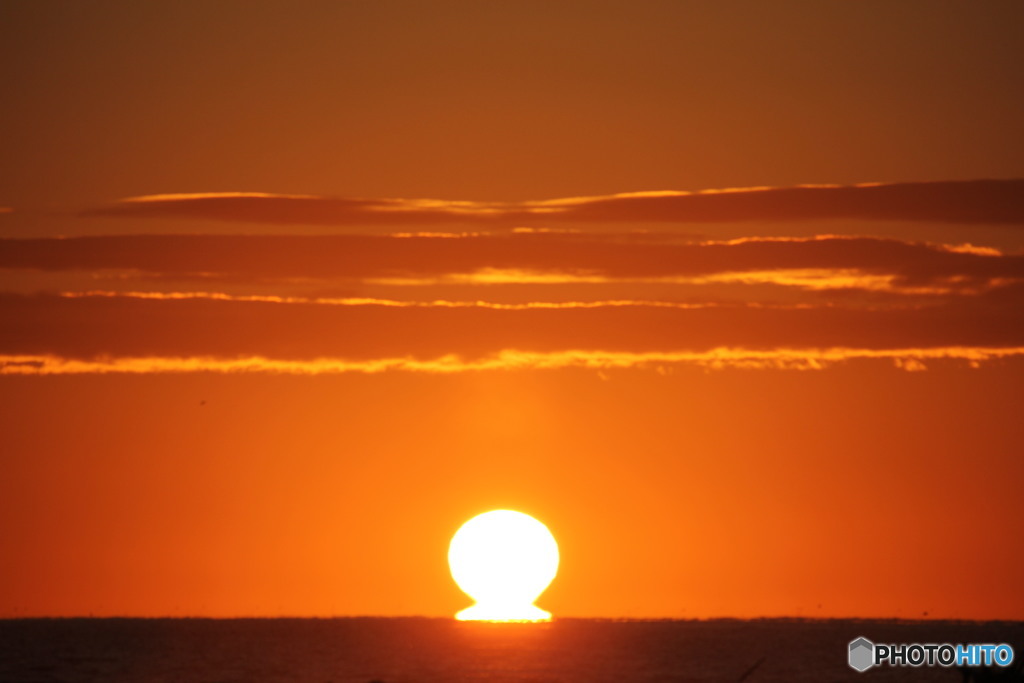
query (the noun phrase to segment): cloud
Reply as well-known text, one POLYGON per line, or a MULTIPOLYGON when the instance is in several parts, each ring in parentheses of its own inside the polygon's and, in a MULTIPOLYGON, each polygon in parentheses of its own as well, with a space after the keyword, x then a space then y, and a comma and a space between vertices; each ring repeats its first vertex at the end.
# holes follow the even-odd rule
MULTIPOLYGON (((517 303, 505 303, 485 301, 451 301, 445 300, 423 301, 410 301, 365 297, 318 297, 314 298, 276 295, 234 295, 218 292, 122 292, 98 290, 79 292, 62 292, 59 296, 66 298, 87 298, 98 297, 172 301, 179 300, 202 300, 314 305, 323 306, 376 306, 402 308, 466 308, 502 310, 561 309, 584 308, 645 307, 683 309, 716 307, 724 304, 661 301, 611 300, 583 301, 533 301, 517 303)), ((747 304, 753 307, 764 307, 764 304, 747 304)))
POLYGON ((1002 254, 996 250, 905 242, 893 239, 822 236, 807 238, 753 238, 721 242, 677 243, 623 235, 600 236, 558 232, 470 236, 451 239, 419 236, 402 237, 362 235, 299 236, 143 235, 50 239, 0 240, 0 269, 115 271, 201 280, 215 278, 255 281, 296 279, 369 281, 414 284, 437 282, 476 284, 501 282, 548 283, 591 281, 675 281, 696 284, 719 282, 771 283, 817 290, 853 288, 915 292, 974 292, 1024 279, 1024 256, 1002 254))
POLYGON ((534 353, 509 350, 476 360, 465 360, 453 355, 429 360, 406 358, 386 358, 363 361, 351 361, 339 359, 285 360, 251 357, 227 359, 208 357, 148 357, 77 360, 46 355, 34 356, 0 355, 0 375, 119 374, 137 374, 207 372, 228 374, 261 373, 304 375, 322 375, 351 373, 374 374, 384 372, 420 372, 436 374, 467 372, 580 368, 599 370, 622 369, 654 369, 664 372, 675 366, 694 366, 709 369, 735 369, 822 370, 840 363, 883 360, 911 373, 928 370, 927 362, 962 361, 975 368, 988 361, 1020 358, 1024 353, 1024 346, 998 349, 962 347, 869 350, 844 348, 760 351, 736 348, 718 348, 703 352, 637 353, 581 351, 534 353))
POLYGON ((866 237, 747 238, 725 241, 686 242, 643 235, 552 232, 463 235, 459 237, 355 235, 302 236, 142 235, 0 241, 0 267, 17 280, 29 268, 54 283, 78 282, 56 294, 0 294, 0 373, 155 372, 257 372, 314 373, 403 371, 446 372, 523 368, 674 366, 813 369, 848 360, 882 361, 906 371, 926 370, 934 359, 973 363, 1018 355, 1024 341, 1024 256, 965 245, 951 246, 866 237), (347 283, 348 291, 375 291, 370 282, 440 283, 539 282, 507 302, 485 301, 487 288, 478 286, 466 300, 430 300, 441 288, 414 292, 377 287, 396 296, 297 296, 291 282, 347 283), (689 283, 685 300, 666 300, 661 293, 620 283, 649 282, 689 283), (787 286, 799 296, 757 304, 747 288, 767 284, 787 286), (543 295, 565 282, 610 282, 597 299, 570 287, 555 301, 543 295), (260 284, 240 293, 210 291, 218 279, 260 284), (101 275, 125 274, 117 285, 94 291, 101 275), (738 302, 715 296, 728 286, 743 289, 738 302), (160 278, 160 291, 143 291, 148 278, 160 278))
POLYGON ((629 305, 502 309, 488 306, 398 306, 369 303, 349 305, 193 298, 167 299, 109 296, 0 295, 0 355, 15 357, 51 357, 88 362, 122 358, 254 358, 309 362, 325 359, 363 363, 395 358, 424 363, 451 356, 472 364, 505 352, 546 355, 569 353, 628 354, 705 354, 720 348, 786 353, 838 348, 880 351, 951 348, 1006 349, 1024 345, 1024 311, 1018 299, 979 297, 980 303, 901 309, 850 309, 833 306, 766 307, 735 305, 684 307, 629 305))
POLYGON ((702 223, 741 221, 789 221, 839 219, 923 221, 958 223, 1024 223, 1024 179, 875 184, 864 184, 849 186, 803 186, 784 188, 754 188, 684 194, 680 193, 623 195, 582 200, 572 212, 578 221, 636 221, 702 223))
POLYGON ((947 223, 1024 224, 1024 179, 1009 179, 769 188, 749 188, 687 192, 675 191, 647 192, 523 202, 485 202, 412 199, 359 199, 243 192, 152 195, 128 198, 83 212, 83 216, 186 218, 278 224, 298 224, 343 226, 420 226, 436 224, 466 223, 510 228, 520 224, 601 223, 707 223, 749 221, 798 221, 836 219, 923 221, 947 223))
POLYGON ((306 195, 288 195, 248 192, 165 194, 127 198, 110 205, 84 211, 83 216, 134 217, 170 217, 280 224, 343 225, 425 225, 473 220, 497 216, 513 208, 478 203, 431 200, 334 198, 306 195))

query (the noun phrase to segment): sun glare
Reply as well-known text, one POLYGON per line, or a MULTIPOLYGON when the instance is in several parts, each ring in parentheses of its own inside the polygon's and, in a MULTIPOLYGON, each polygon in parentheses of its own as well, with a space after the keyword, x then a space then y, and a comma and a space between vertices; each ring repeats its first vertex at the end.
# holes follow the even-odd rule
POLYGON ((460 620, 501 621, 549 621, 552 615, 532 603, 547 587, 556 575, 559 562, 559 553, 556 541, 546 526, 529 515, 509 510, 494 510, 477 516, 465 523, 451 539, 448 556, 452 576, 458 586, 477 603, 455 615, 460 620))

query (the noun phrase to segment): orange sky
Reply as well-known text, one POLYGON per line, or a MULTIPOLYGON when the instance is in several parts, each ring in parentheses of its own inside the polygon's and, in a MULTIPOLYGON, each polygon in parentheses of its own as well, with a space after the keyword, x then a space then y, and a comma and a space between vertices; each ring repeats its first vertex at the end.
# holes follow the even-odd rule
POLYGON ((901 3, 453 2, 0 3, 0 68, 5 86, 0 194, 0 615, 450 615, 469 604, 447 575, 446 543, 464 520, 492 508, 515 508, 544 520, 562 546, 562 571, 538 604, 561 617, 837 616, 1023 618, 1020 411, 1024 372, 1024 98, 1019 82, 1021 5, 922 1, 901 3))

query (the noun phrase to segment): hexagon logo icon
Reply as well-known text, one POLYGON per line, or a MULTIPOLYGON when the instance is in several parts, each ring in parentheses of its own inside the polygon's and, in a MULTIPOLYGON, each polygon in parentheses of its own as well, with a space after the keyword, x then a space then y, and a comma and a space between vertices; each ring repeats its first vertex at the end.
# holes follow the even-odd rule
POLYGON ((860 672, 865 671, 873 666, 874 654, 874 644, 870 641, 863 637, 860 637, 849 643, 849 657, 848 662, 850 667, 860 672))

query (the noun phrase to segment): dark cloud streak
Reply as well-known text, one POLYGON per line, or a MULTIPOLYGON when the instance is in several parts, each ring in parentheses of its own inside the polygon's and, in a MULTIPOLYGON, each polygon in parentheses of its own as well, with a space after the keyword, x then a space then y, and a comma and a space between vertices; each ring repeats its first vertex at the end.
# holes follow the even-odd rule
POLYGON ((428 277, 490 269, 575 273, 585 272, 613 278, 700 277, 723 273, 788 269, 849 269, 894 276, 911 285, 958 277, 964 283, 1024 277, 1024 256, 954 251, 946 247, 876 238, 753 239, 722 243, 684 244, 554 233, 454 238, 347 235, 317 236, 119 236, 58 239, 0 240, 0 268, 24 268, 50 271, 65 270, 134 270, 163 276, 218 275, 242 279, 428 277))
POLYGON ((696 192, 657 192, 512 203, 390 199, 358 199, 254 193, 216 193, 181 195, 158 195, 128 199, 82 212, 84 216, 140 218, 184 218, 272 224, 297 224, 339 226, 423 226, 443 224, 467 224, 504 228, 520 225, 556 225, 568 223, 709 223, 755 221, 796 221, 840 219, 1024 225, 1024 179, 1008 179, 771 188, 696 192))
POLYGON ((359 360, 400 357, 427 359, 456 354, 464 358, 477 358, 509 349, 533 352, 584 350, 644 353, 735 347, 758 349, 840 347, 870 349, 950 347, 1012 347, 1024 343, 1024 316, 1018 299, 968 306, 950 305, 910 310, 858 310, 835 307, 801 308, 764 308, 741 306, 677 309, 646 306, 513 310, 478 308, 404 308, 375 305, 323 306, 312 304, 200 300, 147 300, 128 298, 0 295, 0 355, 53 355, 66 358, 89 359, 108 357, 263 357, 285 359, 342 358, 359 360))

